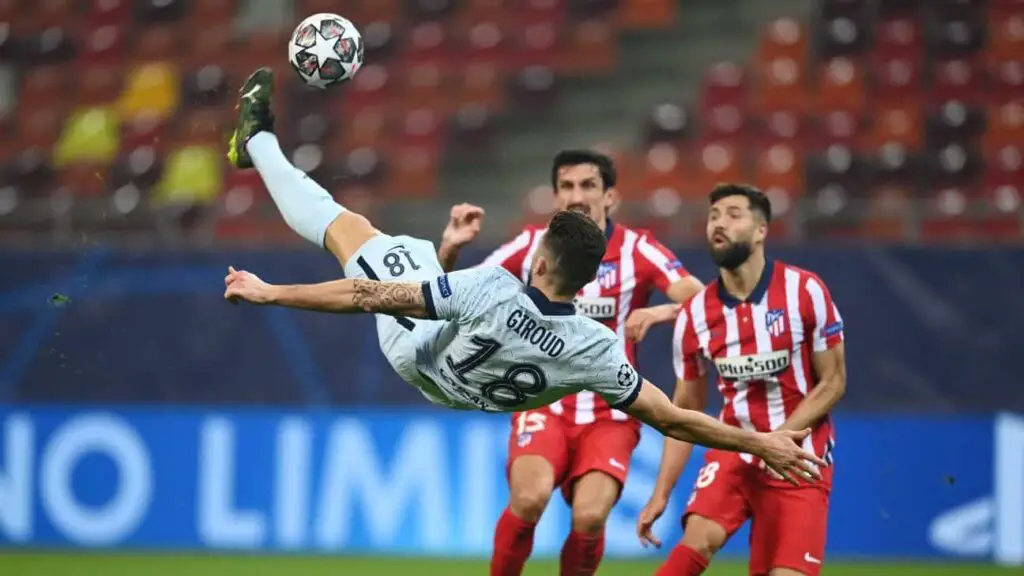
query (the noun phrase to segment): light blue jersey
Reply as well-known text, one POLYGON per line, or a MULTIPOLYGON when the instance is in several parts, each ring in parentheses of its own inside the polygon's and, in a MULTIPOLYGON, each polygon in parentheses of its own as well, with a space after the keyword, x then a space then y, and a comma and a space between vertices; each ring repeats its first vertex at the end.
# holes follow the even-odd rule
POLYGON ((415 367, 419 376, 434 384, 436 391, 423 390, 427 396, 451 407, 503 412, 524 410, 544 406, 564 396, 589 389, 603 396, 613 407, 624 408, 634 401, 640 390, 641 380, 626 356, 620 341, 613 331, 591 319, 576 315, 574 304, 551 302, 538 290, 524 286, 521 281, 499 266, 453 272, 422 283, 427 310, 438 322, 431 322, 416 340, 415 367))

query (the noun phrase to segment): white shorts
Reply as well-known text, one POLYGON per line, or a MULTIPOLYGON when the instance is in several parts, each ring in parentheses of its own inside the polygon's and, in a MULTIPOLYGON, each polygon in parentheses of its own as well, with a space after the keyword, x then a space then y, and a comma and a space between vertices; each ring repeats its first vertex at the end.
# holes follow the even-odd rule
MULTIPOLYGON (((383 281, 420 282, 431 281, 445 273, 437 258, 433 242, 406 236, 391 236, 381 234, 370 239, 349 259, 344 270, 346 278, 360 278, 383 281)), ((397 374, 420 390, 432 402, 446 406, 450 403, 436 385, 417 370, 417 351, 429 348, 429 343, 435 339, 445 323, 444 321, 416 319, 377 314, 376 318, 379 343, 382 352, 397 374)))

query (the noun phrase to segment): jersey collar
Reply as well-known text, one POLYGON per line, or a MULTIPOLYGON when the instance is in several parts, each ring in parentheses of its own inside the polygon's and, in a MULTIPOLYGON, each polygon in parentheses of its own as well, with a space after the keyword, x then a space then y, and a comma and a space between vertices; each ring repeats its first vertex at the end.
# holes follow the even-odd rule
POLYGON ((560 316, 574 315, 576 311, 574 303, 568 302, 555 302, 548 299, 541 291, 532 286, 527 288, 526 293, 541 313, 546 316, 560 316))
MULTIPOLYGON (((756 303, 761 301, 767 291, 772 279, 775 267, 773 260, 766 259, 764 268, 761 276, 757 284, 754 289, 745 301, 749 303, 756 303)), ((734 308, 742 302, 739 299, 727 291, 720 275, 717 281, 717 294, 719 299, 723 305, 730 308, 734 308)))

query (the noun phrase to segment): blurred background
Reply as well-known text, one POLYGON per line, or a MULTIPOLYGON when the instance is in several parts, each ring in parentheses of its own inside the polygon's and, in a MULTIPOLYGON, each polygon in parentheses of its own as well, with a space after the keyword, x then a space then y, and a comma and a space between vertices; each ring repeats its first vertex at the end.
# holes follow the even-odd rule
MULTIPOLYGON (((829 539, 830 559, 886 564, 833 564, 832 574, 935 574, 954 562, 978 562, 949 573, 981 575, 984 565, 1024 566, 1024 405, 1018 333, 1024 324, 1024 211, 1024 1, 998 0, 0 0, 0 546, 0 567, 13 574, 366 573, 482 574, 503 499, 507 418, 439 411, 393 374, 379 352, 372 320, 223 305, 220 298, 226 265, 250 268, 272 282, 313 282, 341 275, 333 260, 303 244, 282 222, 255 172, 230 170, 223 158, 236 87, 258 65, 277 69, 278 134, 295 164, 384 230, 438 240, 452 203, 472 201, 488 209, 482 237, 460 262, 472 265, 527 223, 542 223, 552 211, 549 163, 559 148, 594 147, 615 157, 620 174, 617 220, 652 230, 704 282, 714 277, 703 239, 707 192, 717 181, 749 181, 764 188, 774 205, 770 254, 818 273, 828 284, 848 325, 849 388, 838 415, 837 471, 829 539), (286 41, 300 19, 325 10, 357 22, 366 43, 366 65, 348 86, 321 92, 305 87, 286 62, 286 41), (313 558, 260 561, 204 555, 211 551, 313 553, 313 558), (146 550, 155 555, 80 558, 26 550, 146 550)), ((646 430, 622 499, 608 528, 608 574, 651 573, 661 552, 640 549, 631 527, 654 482, 662 442, 646 430)), ((640 368, 650 380, 672 387, 668 328, 653 331, 642 346, 640 368)), ((569 517, 557 500, 537 532, 536 556, 557 557, 569 517)), ((691 467, 659 529, 670 542, 679 536, 678 517, 696 471, 691 467)), ((709 574, 744 574, 745 531, 725 551, 734 559, 709 574)), ((554 573, 554 565, 538 563, 533 574, 554 573)))

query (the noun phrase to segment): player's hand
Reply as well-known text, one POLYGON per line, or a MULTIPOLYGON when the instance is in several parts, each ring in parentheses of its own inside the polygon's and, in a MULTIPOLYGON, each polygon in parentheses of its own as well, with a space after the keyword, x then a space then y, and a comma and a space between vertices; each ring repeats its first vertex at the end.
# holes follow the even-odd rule
POLYGON ((239 271, 230 266, 224 281, 226 287, 224 298, 233 303, 244 301, 256 304, 266 304, 273 302, 273 286, 263 281, 256 275, 246 271, 239 271))
POLYGON ((638 537, 642 546, 646 548, 650 545, 660 548, 662 543, 653 533, 653 525, 659 519, 666 509, 668 499, 655 493, 639 514, 636 528, 638 537))
POLYGON ((659 316, 652 308, 641 308, 633 311, 628 317, 625 326, 625 333, 627 337, 637 342, 642 341, 651 327, 661 321, 659 316))
POLYGON ((804 450, 801 446, 802 442, 812 431, 808 428, 800 431, 782 430, 761 435, 763 443, 757 456, 761 458, 765 467, 776 477, 798 486, 801 480, 808 481, 820 479, 821 475, 818 467, 828 466, 822 459, 804 450))
POLYGON ((480 231, 483 218, 485 213, 481 207, 471 204, 463 203, 452 207, 449 221, 442 235, 442 243, 460 248, 474 240, 480 231))

